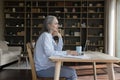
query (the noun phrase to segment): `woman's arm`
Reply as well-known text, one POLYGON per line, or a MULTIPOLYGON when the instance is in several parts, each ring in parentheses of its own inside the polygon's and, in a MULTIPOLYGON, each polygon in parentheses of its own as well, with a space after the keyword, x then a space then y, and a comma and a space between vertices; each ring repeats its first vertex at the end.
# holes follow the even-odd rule
POLYGON ((58 42, 56 44, 55 40, 53 44, 54 44, 54 49, 58 51, 62 51, 63 47, 63 39, 62 38, 58 38, 58 42))
MULTIPOLYGON (((55 50, 54 46, 55 47, 53 43, 53 39, 52 36, 51 36, 47 34, 45 34, 43 40, 43 48, 45 52, 45 53, 47 56, 60 55, 66 55, 67 54, 66 51, 62 51, 58 50, 60 51, 56 50, 55 50)), ((62 45, 64 44, 61 42, 57 43, 62 45), (62 43, 63 44, 61 44, 61 43, 62 43)), ((58 47, 61 48, 61 46, 58 47)))
POLYGON ((58 37, 58 40, 55 44, 55 40, 54 43, 53 42, 54 45, 54 49, 58 51, 61 51, 63 47, 63 40, 61 35, 58 30, 57 30, 53 32, 52 35, 53 37, 56 36, 58 37))

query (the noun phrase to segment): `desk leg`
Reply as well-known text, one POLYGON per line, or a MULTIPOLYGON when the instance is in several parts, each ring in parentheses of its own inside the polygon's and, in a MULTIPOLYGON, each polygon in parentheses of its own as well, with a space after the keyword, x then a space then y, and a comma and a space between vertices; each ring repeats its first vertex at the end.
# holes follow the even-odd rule
POLYGON ((114 68, 113 63, 107 63, 107 68, 108 76, 109 80, 115 80, 114 68))
POLYGON ((54 80, 59 80, 60 72, 61 66, 61 62, 59 60, 57 63, 56 61, 55 69, 54 80))
POLYGON ((93 62, 93 66, 94 76, 94 80, 97 80, 97 76, 96 73, 97 75, 96 70, 96 62, 93 62))

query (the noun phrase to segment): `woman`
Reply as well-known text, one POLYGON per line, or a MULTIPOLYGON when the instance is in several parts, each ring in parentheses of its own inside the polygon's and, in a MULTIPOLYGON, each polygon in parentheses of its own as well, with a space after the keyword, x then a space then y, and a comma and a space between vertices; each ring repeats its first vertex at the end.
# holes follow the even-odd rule
MULTIPOLYGON (((35 49, 34 53, 35 52, 34 56, 35 62, 36 71, 38 76, 41 77, 52 77, 54 76, 55 64, 55 63, 49 60, 49 57, 52 56, 60 56, 69 54, 73 55, 77 55, 77 52, 75 51, 62 51, 63 46, 63 42, 61 34, 58 31, 58 21, 56 17, 54 16, 47 16, 44 22, 44 26, 41 33, 39 38, 38 39, 36 43, 35 49), (57 44, 53 38, 54 36, 58 36, 58 41, 57 44)), ((60 73, 60 77, 64 77, 68 80, 77 80, 77 78, 76 71, 74 69, 64 66, 62 66, 61 69, 60 73)))

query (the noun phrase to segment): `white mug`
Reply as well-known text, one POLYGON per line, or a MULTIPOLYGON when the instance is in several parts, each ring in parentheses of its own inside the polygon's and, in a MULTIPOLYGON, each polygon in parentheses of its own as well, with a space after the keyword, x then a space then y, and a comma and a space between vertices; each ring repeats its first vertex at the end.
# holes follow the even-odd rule
POLYGON ((76 46, 76 51, 77 51, 80 56, 82 52, 82 46, 76 46))

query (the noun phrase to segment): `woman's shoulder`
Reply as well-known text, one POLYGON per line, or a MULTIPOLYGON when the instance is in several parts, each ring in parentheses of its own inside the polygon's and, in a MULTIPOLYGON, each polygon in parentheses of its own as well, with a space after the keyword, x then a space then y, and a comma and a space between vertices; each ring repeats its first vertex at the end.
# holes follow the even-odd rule
POLYGON ((41 43, 46 40, 50 39, 50 34, 48 32, 45 32, 41 33, 41 34, 38 39, 37 41, 41 43))
POLYGON ((43 32, 41 35, 41 37, 50 37, 51 35, 51 34, 47 32, 43 32))
POLYGON ((51 35, 47 32, 44 32, 40 35, 44 36, 51 35))

